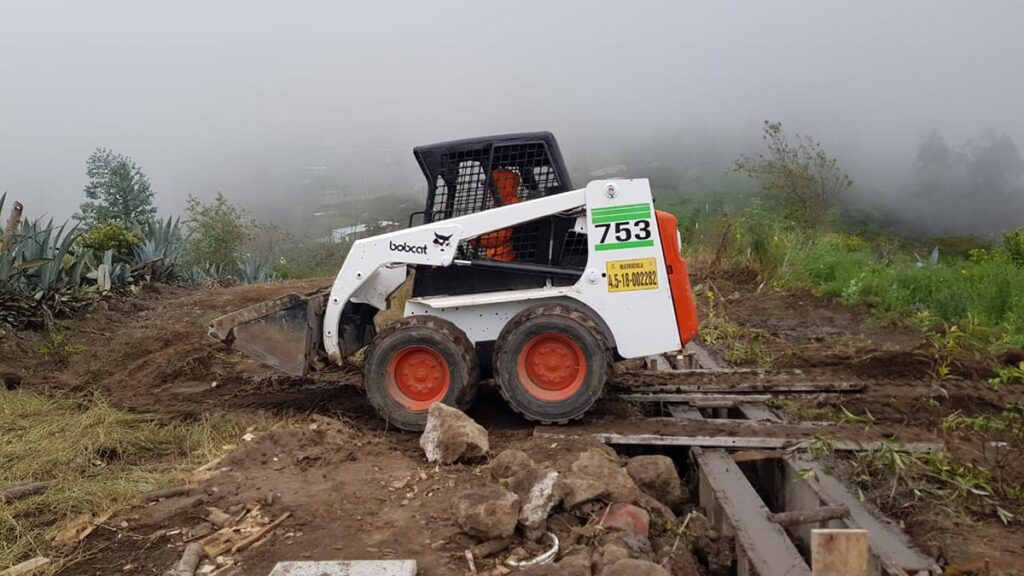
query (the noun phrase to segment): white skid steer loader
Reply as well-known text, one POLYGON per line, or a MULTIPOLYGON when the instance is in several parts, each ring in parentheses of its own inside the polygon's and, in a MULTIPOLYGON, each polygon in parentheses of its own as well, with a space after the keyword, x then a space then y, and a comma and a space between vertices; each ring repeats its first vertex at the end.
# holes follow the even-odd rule
POLYGON ((439 401, 465 410, 473 402, 481 377, 492 375, 509 405, 530 420, 559 424, 581 417, 602 394, 615 358, 630 358, 678 350, 697 334, 697 317, 674 215, 654 210, 650 187, 646 179, 599 180, 573 190, 556 141, 551 133, 541 132, 468 139, 418 147, 413 151, 428 183, 426 209, 410 216, 410 228, 358 240, 352 246, 330 290, 306 295, 293 294, 222 316, 211 323, 209 334, 283 371, 297 375, 345 362, 365 345, 364 384, 369 400, 384 418, 402 429, 422 430, 430 404, 439 401), (373 318, 414 269, 412 296, 405 303, 404 318, 378 331, 373 318))

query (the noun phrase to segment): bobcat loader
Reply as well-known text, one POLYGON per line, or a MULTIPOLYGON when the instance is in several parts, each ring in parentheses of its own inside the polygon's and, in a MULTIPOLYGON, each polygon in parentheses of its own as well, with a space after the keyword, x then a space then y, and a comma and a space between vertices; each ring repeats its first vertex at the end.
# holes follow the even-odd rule
POLYGON ((439 401, 465 410, 472 402, 482 377, 493 376, 506 402, 526 418, 544 423, 564 423, 581 417, 602 394, 615 358, 632 358, 680 349, 697 334, 697 317, 674 215, 654 209, 650 186, 646 179, 599 180, 574 190, 553 134, 541 132, 468 139, 417 147, 413 152, 428 182, 425 210, 412 214, 408 228, 355 241, 330 290, 304 295, 292 294, 217 318, 210 324, 209 335, 294 376, 350 361, 350 355, 367 346, 363 365, 364 385, 370 402, 385 419, 405 430, 422 430, 430 404, 439 401), (414 270, 411 296, 404 304, 404 317, 378 331, 373 319, 414 270))

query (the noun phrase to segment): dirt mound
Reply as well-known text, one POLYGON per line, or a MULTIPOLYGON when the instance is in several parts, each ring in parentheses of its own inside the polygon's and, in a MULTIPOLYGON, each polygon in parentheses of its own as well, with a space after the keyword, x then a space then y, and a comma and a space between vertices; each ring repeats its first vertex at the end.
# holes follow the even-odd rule
POLYGON ((140 297, 103 302, 90 315, 75 322, 67 333, 70 344, 82 347, 61 370, 53 370, 52 358, 42 355, 24 369, 23 385, 29 389, 59 389, 77 392, 98 391, 115 405, 135 410, 191 414, 213 409, 260 408, 275 410, 309 409, 324 403, 340 403, 337 408, 360 413, 369 411, 355 387, 362 381, 359 373, 345 369, 305 378, 287 376, 240 354, 206 336, 206 325, 219 315, 292 292, 302 293, 330 284, 327 278, 262 285, 249 285, 217 290, 191 290, 161 285, 146 285, 140 297), (338 394, 338 387, 353 386, 352 390, 338 394))

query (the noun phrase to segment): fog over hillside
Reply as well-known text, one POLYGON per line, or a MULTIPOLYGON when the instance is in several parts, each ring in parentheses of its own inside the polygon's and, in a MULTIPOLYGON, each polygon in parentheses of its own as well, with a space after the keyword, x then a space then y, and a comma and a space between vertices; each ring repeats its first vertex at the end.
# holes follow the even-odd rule
POLYGON ((211 2, 64 1, 0 0, 0 189, 25 202, 29 214, 69 218, 83 198, 86 157, 99 145, 132 156, 150 177, 162 213, 180 213, 189 194, 208 199, 218 191, 262 218, 305 199, 299 192, 329 188, 347 195, 416 194, 420 179, 410 149, 416 144, 499 132, 553 130, 580 185, 594 169, 624 163, 628 175, 651 172, 651 162, 676 165, 683 179, 720 178, 738 154, 757 151, 763 119, 781 120, 787 129, 815 136, 857 181, 852 196, 867 209, 893 214, 913 232, 986 234, 1024 219, 1024 170, 1018 146, 1024 146, 1024 34, 1024 5, 1019 2, 825 2, 525 1, 502 5, 448 1, 355 3, 230 0, 211 2))

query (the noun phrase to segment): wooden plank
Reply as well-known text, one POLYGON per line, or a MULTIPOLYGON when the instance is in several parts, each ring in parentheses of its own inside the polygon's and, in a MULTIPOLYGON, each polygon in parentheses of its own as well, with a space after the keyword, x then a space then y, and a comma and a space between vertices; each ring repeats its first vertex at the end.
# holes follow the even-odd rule
MULTIPOLYGON (((723 436, 684 436, 649 434, 638 434, 632 435, 608 433, 586 433, 580 434, 553 432, 536 427, 533 436, 551 438, 572 438, 587 437, 602 443, 618 445, 644 445, 683 446, 732 449, 781 449, 794 447, 806 442, 806 438, 723 436)), ((835 440, 831 446, 836 451, 863 451, 876 450, 884 446, 882 441, 865 441, 835 440)), ((932 453, 943 450, 943 444, 927 442, 919 442, 900 444, 885 442, 885 446, 904 452, 919 453, 932 453)))
POLYGON ((881 572, 895 576, 939 571, 933 560, 913 548, 905 534, 890 522, 878 519, 838 480, 827 473, 819 463, 799 455, 789 455, 783 459, 794 478, 803 477, 804 481, 827 506, 847 506, 851 514, 843 522, 847 527, 865 529, 869 534, 869 547, 873 558, 878 562, 881 572))
POLYGON ((737 405, 738 410, 748 419, 754 421, 760 421, 783 422, 782 418, 766 405, 762 403, 742 402, 737 405))
POLYGON ((771 399, 771 395, 748 395, 692 393, 694 394, 622 394, 618 397, 623 400, 641 402, 661 402, 684 403, 699 407, 716 408, 724 408, 736 406, 743 402, 765 402, 771 399))
MULTIPOLYGON (((705 383, 651 384, 620 384, 615 387, 626 392, 677 393, 716 392, 737 394, 744 393, 764 393, 775 392, 796 393, 855 392, 862 391, 865 387, 864 383, 858 382, 770 382, 764 383, 753 381, 741 383, 719 383, 709 382, 705 383)), ((687 373, 693 372, 704 373, 697 371, 681 371, 687 373)), ((660 376, 658 380, 663 380, 664 376, 660 376)), ((658 372, 653 374, 662 374, 658 372)))
POLYGON ((50 559, 45 557, 37 557, 7 568, 0 572, 0 576, 21 576, 36 572, 50 564, 50 559))
POLYGON ((816 524, 845 517, 849 515, 849 508, 844 506, 822 507, 806 510, 795 510, 771 514, 767 517, 771 521, 784 527, 800 526, 810 524, 816 524))
POLYGON ((703 415, 698 408, 685 404, 668 404, 667 407, 669 412, 673 418, 697 420, 703 419, 703 415))
POLYGON ((860 529, 814 529, 811 536, 812 566, 812 575, 817 576, 868 576, 868 531, 860 529))
POLYGON ((716 450, 705 451, 697 449, 692 453, 700 471, 702 484, 706 483, 713 495, 717 506, 730 523, 738 547, 742 547, 742 555, 738 554, 740 571, 749 568, 754 574, 765 575, 811 576, 810 569, 781 526, 767 520, 768 508, 739 468, 724 451, 716 450))

